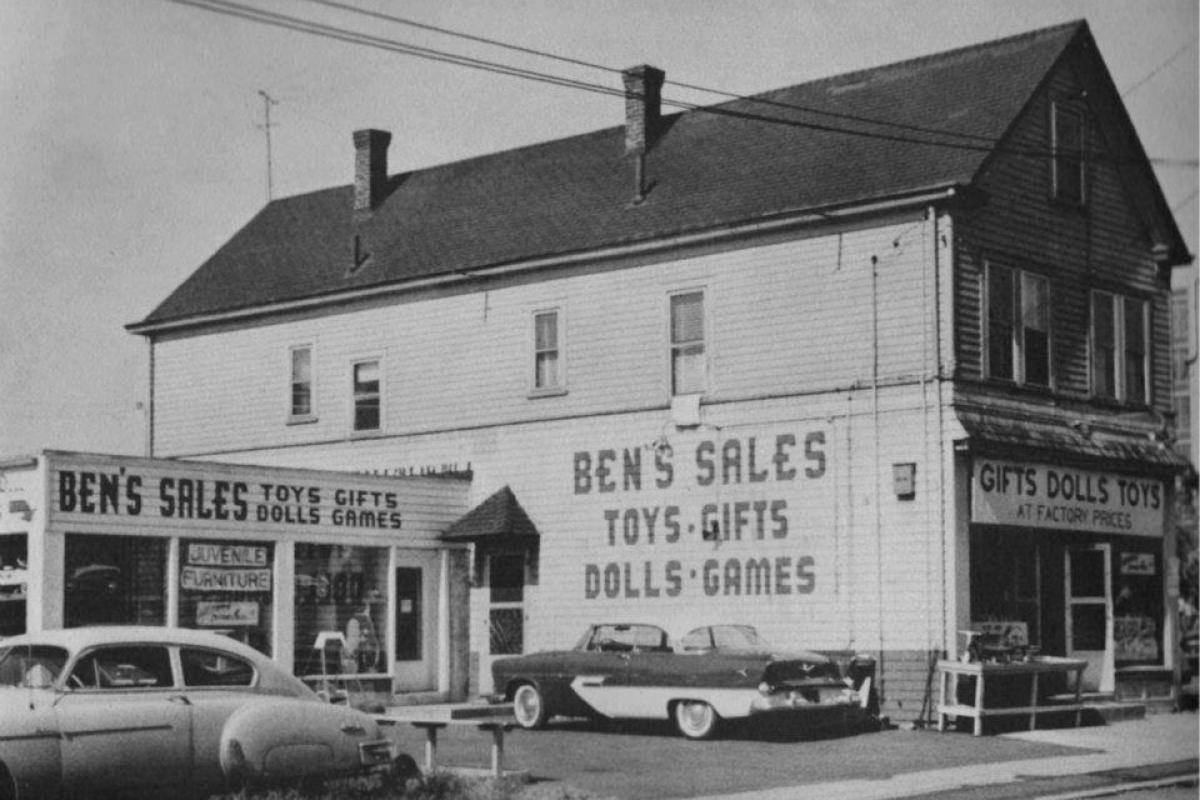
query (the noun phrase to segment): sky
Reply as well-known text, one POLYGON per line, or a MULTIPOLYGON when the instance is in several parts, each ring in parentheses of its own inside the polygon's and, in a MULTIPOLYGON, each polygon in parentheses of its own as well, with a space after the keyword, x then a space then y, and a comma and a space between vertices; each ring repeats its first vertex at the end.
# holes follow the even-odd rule
MULTIPOLYGON (((398 173, 623 123, 622 99, 449 65, 237 19, 167 0, 0 0, 0 452, 0 458, 49 448, 134 455, 144 453, 149 363, 148 344, 123 328, 145 317, 266 203, 268 190, 266 107, 270 107, 270 186, 275 198, 351 183, 353 176, 352 131, 372 126, 393 132, 388 168, 398 173)), ((1157 167, 1158 177, 1192 253, 1197 247, 1198 10, 1193 0, 478 0, 341 0, 348 5, 618 69, 648 62, 666 71, 667 79, 744 95, 984 41, 1081 18, 1086 19, 1150 157, 1194 162, 1157 167)), ((301 0, 235 0, 242 3, 396 40, 618 87, 619 75, 525 55, 301 0)), ((709 104, 722 99, 667 86, 664 97, 709 104)))

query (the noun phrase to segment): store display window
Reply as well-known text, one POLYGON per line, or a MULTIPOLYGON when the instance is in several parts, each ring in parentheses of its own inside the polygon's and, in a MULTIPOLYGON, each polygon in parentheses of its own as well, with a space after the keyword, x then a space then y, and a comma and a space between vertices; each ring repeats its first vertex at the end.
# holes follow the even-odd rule
POLYGON ((314 680, 331 675, 381 675, 388 673, 386 633, 387 629, 388 549, 383 547, 367 547, 298 543, 295 555, 295 675, 314 680))
POLYGON ((168 539, 163 538, 113 535, 67 534, 65 538, 65 578, 64 627, 109 624, 165 625, 166 600, 168 539))
POLYGON ((1036 540, 1023 532, 1010 531, 1002 532, 972 531, 970 573, 970 611, 972 623, 988 623, 988 629, 1019 631, 1019 636, 1014 636, 1014 643, 1036 646, 1044 644, 1041 628, 1042 587, 1040 577, 1043 553, 1036 540))
POLYGON ((28 588, 28 572, 27 568, 28 548, 28 538, 26 533, 0 535, 0 637, 16 635, 25 632, 28 588))
POLYGON ((180 543, 179 564, 179 624, 183 626, 219 631, 268 655, 271 651, 274 586, 274 545, 269 542, 183 539, 180 543))
POLYGON ((1159 554, 1153 551, 1137 549, 1118 550, 1114 580, 1113 597, 1115 659, 1118 666, 1133 664, 1157 664, 1162 658, 1162 632, 1160 623, 1162 616, 1162 583, 1159 554))

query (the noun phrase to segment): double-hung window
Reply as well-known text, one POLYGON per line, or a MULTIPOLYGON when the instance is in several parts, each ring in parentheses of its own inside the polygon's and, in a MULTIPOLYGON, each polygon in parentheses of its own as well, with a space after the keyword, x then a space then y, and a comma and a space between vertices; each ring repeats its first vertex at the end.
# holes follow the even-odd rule
POLYGON ((353 431, 376 431, 380 429, 381 414, 380 363, 377 359, 355 362, 352 366, 353 394, 353 431))
POLYGON ((702 291, 691 291, 670 296, 670 340, 671 390, 673 395, 695 394, 705 391, 706 369, 704 327, 704 295, 702 291))
POLYGON ((1080 110, 1056 102, 1052 107, 1051 132, 1052 142, 1051 177, 1053 198, 1069 204, 1082 206, 1085 202, 1086 183, 1085 136, 1084 118, 1080 110))
POLYGON ((536 311, 533 316, 534 337, 533 356, 533 393, 538 394, 560 393, 566 389, 562 370, 560 314, 557 309, 536 311))
POLYGON ((1136 405, 1143 405, 1149 402, 1149 375, 1150 367, 1149 338, 1150 314, 1148 302, 1104 291, 1093 291, 1091 297, 1092 390, 1094 395, 1136 405))
POLYGON ((1043 276, 989 262, 986 266, 986 282, 984 296, 985 335, 986 339, 985 370, 987 377, 1026 385, 1049 387, 1051 383, 1051 322, 1049 281, 1043 276))
POLYGON ((306 344, 290 348, 290 392, 289 419, 293 421, 312 419, 314 415, 313 398, 313 377, 312 348, 306 344))

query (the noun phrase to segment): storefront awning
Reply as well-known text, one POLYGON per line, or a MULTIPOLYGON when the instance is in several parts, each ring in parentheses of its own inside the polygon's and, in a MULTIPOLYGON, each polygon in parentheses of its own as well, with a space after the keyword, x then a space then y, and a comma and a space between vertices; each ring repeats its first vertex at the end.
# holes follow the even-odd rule
POLYGON ((450 526, 440 537, 443 541, 462 543, 486 543, 490 545, 535 543, 539 537, 539 533, 509 487, 506 486, 493 494, 450 526))
POLYGON ((956 441, 956 450, 976 455, 1028 458, 1033 457, 1053 463, 1102 466, 1121 469, 1173 473, 1188 470, 1189 462, 1151 433, 1113 430, 1096 421, 1044 418, 1011 418, 989 413, 958 410, 957 416, 968 438, 956 441))

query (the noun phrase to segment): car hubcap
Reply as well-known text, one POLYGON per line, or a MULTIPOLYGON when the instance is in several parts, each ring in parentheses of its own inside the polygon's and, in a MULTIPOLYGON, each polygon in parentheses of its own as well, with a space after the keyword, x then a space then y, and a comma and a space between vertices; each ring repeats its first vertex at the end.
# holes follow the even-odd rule
POLYGON ((706 729, 710 723, 711 711, 710 707, 703 703, 685 703, 681 705, 680 716, 682 722, 691 732, 700 732, 706 729))
POLYGON ((515 712, 519 721, 523 724, 532 724, 539 714, 540 708, 540 699, 536 691, 531 687, 526 686, 519 689, 515 698, 515 712))

